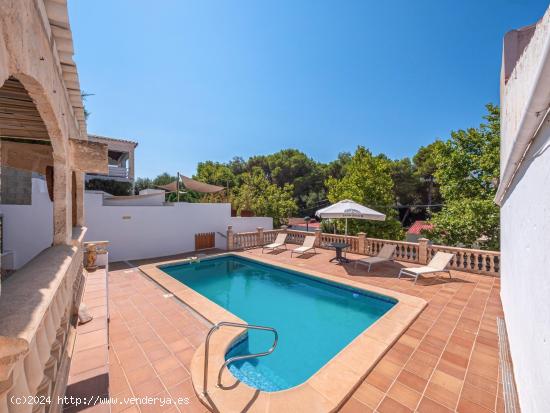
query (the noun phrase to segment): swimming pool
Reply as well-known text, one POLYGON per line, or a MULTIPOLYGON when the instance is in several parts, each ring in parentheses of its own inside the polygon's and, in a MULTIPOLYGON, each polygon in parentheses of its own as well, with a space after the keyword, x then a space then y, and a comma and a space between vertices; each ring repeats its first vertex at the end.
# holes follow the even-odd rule
MULTIPOLYGON (((160 266, 161 270, 250 324, 274 327, 279 332, 279 343, 274 352, 269 356, 232 363, 229 368, 233 375, 250 386, 266 391, 277 391, 294 387, 306 381, 356 337, 381 317, 397 303, 396 299, 309 276, 302 273, 232 255, 228 255, 193 263, 160 266)), ((235 355, 263 352, 271 346, 273 339, 272 332, 250 330, 244 338, 234 344, 226 355, 226 359, 235 355)))

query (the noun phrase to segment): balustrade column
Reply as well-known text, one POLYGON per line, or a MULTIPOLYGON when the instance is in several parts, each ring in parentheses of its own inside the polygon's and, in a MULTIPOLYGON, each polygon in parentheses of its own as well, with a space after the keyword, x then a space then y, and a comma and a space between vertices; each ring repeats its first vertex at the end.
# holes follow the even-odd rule
POLYGON ((428 253, 428 244, 429 240, 426 238, 419 238, 418 241, 418 255, 419 263, 422 264, 427 264, 429 260, 428 253))
POLYGON ((365 254, 366 248, 366 235, 364 232, 360 232, 357 234, 358 240, 358 253, 361 254, 365 254))
POLYGON ((234 248, 234 235, 232 225, 229 225, 227 229, 227 249, 228 251, 232 251, 234 248))
POLYGON ((319 247, 321 246, 321 242, 322 232, 320 228, 316 228, 314 232, 315 236, 315 240, 314 245, 315 247, 319 247))
POLYGON ((258 227, 257 230, 257 245, 261 245, 260 246, 264 245, 264 232, 263 234, 264 229, 262 227, 258 227))

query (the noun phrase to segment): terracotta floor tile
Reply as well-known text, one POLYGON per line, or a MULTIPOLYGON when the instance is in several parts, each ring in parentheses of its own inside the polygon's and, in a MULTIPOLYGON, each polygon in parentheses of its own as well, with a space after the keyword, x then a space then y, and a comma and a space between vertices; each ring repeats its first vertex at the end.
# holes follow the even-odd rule
POLYGON ((465 376, 466 372, 466 367, 460 366, 443 358, 441 358, 436 368, 441 371, 454 377, 458 379, 463 380, 465 376))
POLYGON ((426 380, 428 380, 437 363, 438 359, 437 357, 431 354, 421 351, 417 350, 413 355, 409 361, 405 366, 405 370, 409 371, 426 380))
POLYGON ((180 367, 181 365, 179 361, 176 357, 172 355, 168 355, 168 356, 157 360, 152 363, 156 371, 160 374, 165 373, 177 367, 180 367))
POLYGON ((164 387, 161 382, 157 377, 153 378, 141 383, 136 386, 132 386, 132 390, 136 397, 151 397, 155 396, 163 391, 164 391, 164 387))
POLYGON ((423 392, 427 384, 427 379, 424 379, 418 376, 417 375, 406 370, 404 370, 398 375, 397 381, 414 390, 420 393, 423 392))
POLYGON ((480 405, 487 409, 492 410, 495 408, 497 398, 496 393, 489 393, 477 387, 475 387, 465 382, 462 392, 461 397, 467 399, 472 402, 480 405))
POLYGON ((140 348, 137 346, 132 348, 118 352, 115 347, 116 354, 124 370, 127 372, 132 370, 143 366, 149 363, 146 357, 140 348))
POLYGON ((384 393, 377 388, 370 384, 365 381, 355 390, 354 397, 358 399, 362 403, 367 405, 375 409, 384 396, 384 393))
POLYGON ((110 370, 109 375, 109 388, 110 396, 116 396, 123 393, 130 392, 130 387, 125 376, 114 376, 110 370))
POLYGON ((164 345, 160 345, 159 347, 147 350, 144 350, 145 353, 150 362, 155 362, 159 360, 167 357, 171 355, 171 353, 164 345))
POLYGON ((388 361, 382 360, 376 366, 366 378, 366 382, 372 385, 380 390, 384 392, 388 390, 391 384, 395 379, 400 371, 400 367, 388 361))
POLYGON ((180 399, 195 397, 195 392, 190 378, 180 383, 169 388, 168 391, 173 398, 182 398, 180 399))
POLYGON ((498 389, 498 384, 496 380, 491 380, 479 375, 478 375, 471 371, 469 371, 465 378, 465 382, 476 388, 487 392, 491 394, 496 394, 498 389))
POLYGON ((181 338, 180 340, 173 342, 167 344, 168 348, 173 352, 176 352, 184 350, 192 347, 191 343, 186 339, 185 338, 181 338))
POLYGON ((365 405, 359 401, 355 398, 352 397, 343 405, 339 411, 339 413, 369 413, 373 411, 370 407, 365 405))
POLYGON ((439 370, 435 370, 429 382, 425 392, 425 396, 438 403, 452 410, 454 410, 460 395, 460 393, 462 386, 462 381, 439 370))
POLYGON ((390 397, 385 397, 377 408, 377 412, 384 413, 408 413, 412 412, 412 410, 404 406, 390 397))
POLYGON ((413 352, 414 348, 399 342, 396 342, 391 348, 384 357, 387 360, 397 365, 402 366, 406 363, 413 352))
POLYGON ((108 350, 106 345, 103 346, 95 347, 74 353, 71 363, 71 374, 77 375, 86 371, 103 367, 108 364, 108 350))
POLYGON ((456 411, 459 413, 489 413, 494 411, 493 409, 489 410, 478 404, 474 403, 467 399, 463 398, 461 398, 458 404, 456 411))
POLYGON ((186 380, 190 377, 190 373, 183 367, 177 367, 173 369, 158 375, 167 389, 186 380))
POLYGON ((99 346, 107 346, 107 329, 105 328, 103 329, 99 329, 92 331, 84 333, 79 331, 76 338, 74 351, 79 351, 88 349, 93 348, 99 346))
POLYGON ((417 411, 420 413, 452 413, 453 411, 438 403, 426 397, 423 397, 420 402, 417 411))
POLYGON ((437 356, 439 356, 445 347, 446 345, 446 341, 438 338, 428 333, 421 342, 419 346, 418 345, 418 350, 437 356))
POLYGON ((411 410, 415 410, 418 403, 421 397, 420 393, 406 386, 397 380, 392 386, 388 392, 388 396, 411 410))
POLYGON ((142 383, 153 379, 157 377, 155 370, 148 364, 144 365, 144 366, 134 369, 130 371, 126 374, 128 382, 133 389, 138 385, 142 383))
POLYGON ((175 355, 182 364, 189 370, 190 370, 191 360, 194 354, 195 350, 194 348, 188 348, 184 350, 176 352, 175 355))

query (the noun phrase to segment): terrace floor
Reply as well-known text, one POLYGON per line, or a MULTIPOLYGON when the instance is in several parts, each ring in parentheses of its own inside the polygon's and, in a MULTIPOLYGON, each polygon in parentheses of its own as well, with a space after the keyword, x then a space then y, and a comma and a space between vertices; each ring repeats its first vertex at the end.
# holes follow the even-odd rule
MULTIPOLYGON (((500 278, 452 271, 453 279, 432 277, 420 279, 415 286, 410 278, 398 280, 396 276, 401 266, 410 266, 405 263, 391 263, 374 266, 369 274, 362 265, 355 271, 353 264, 339 265, 328 262, 335 252, 326 250, 317 250, 319 254, 290 258, 290 251, 262 254, 258 248, 240 253, 276 263, 280 262, 343 277, 424 298, 429 305, 384 356, 343 406, 340 412, 451 412, 504 412, 502 385, 499 372, 498 341, 496 319, 503 314, 499 294, 500 278)), ((141 273, 136 266, 160 260, 113 264, 109 272, 110 338, 109 370, 110 396, 119 398, 137 396, 188 398, 187 402, 178 406, 140 405, 121 403, 112 406, 112 412, 162 411, 201 412, 207 411, 195 396, 190 377, 190 360, 195 350, 203 341, 209 326, 204 320, 141 273)), ((348 253, 348 258, 360 257, 348 253)))

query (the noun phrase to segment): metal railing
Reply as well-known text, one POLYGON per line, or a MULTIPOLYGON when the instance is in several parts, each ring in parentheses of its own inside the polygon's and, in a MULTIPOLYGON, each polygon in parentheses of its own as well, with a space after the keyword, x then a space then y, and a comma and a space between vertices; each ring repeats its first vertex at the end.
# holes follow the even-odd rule
POLYGON ((124 178, 128 178, 129 176, 129 169, 125 167, 122 167, 114 165, 108 165, 108 169, 109 171, 108 176, 113 177, 124 178))
POLYGON ((247 330, 250 329, 270 331, 274 333, 274 341, 270 349, 265 352, 232 357, 226 360, 220 368, 217 381, 216 387, 222 388, 221 385, 221 378, 223 369, 233 362, 253 358, 266 356, 272 353, 276 348, 278 341, 278 333, 276 329, 271 327, 253 325, 230 322, 220 322, 213 326, 209 331, 206 337, 205 344, 204 376, 203 379, 203 395, 207 395, 208 364, 209 356, 209 342, 211 337, 214 332, 225 326, 230 327, 242 328, 247 330))

